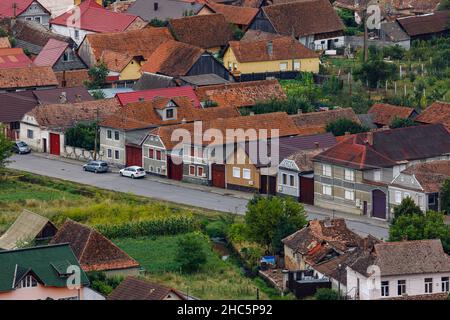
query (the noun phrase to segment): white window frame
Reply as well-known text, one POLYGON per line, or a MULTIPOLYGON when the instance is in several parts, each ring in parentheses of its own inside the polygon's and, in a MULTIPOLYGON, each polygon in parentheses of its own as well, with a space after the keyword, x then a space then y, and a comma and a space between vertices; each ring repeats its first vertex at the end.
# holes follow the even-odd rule
POLYGON ((112 159, 112 153, 113 155, 112 150, 112 149, 107 149, 107 158, 112 159))
POLYGON ((288 62, 281 62, 280 61, 279 66, 280 71, 287 71, 288 67, 288 62))
POLYGON ((396 204, 400 204, 402 201, 402 192, 400 191, 395 191, 394 194, 394 201, 396 204))
POLYGON ((120 139, 120 132, 117 130, 115 130, 114 133, 114 139, 115 141, 119 141, 120 139), (117 134, 117 139, 116 137, 117 134))
POLYGON ((433 293, 433 278, 426 278, 424 279, 425 293, 429 294, 433 293), (431 282, 427 281, 427 280, 431 279, 431 282))
POLYGON ((113 139, 112 130, 108 129, 107 130, 106 138, 107 140, 111 140, 113 139))
POLYGON ((328 164, 322 164, 322 175, 328 177, 332 177, 332 166, 328 164))
POLYGON ((190 176, 195 176, 196 174, 196 167, 193 165, 189 165, 189 172, 188 172, 190 176), (191 172, 191 168, 194 168, 193 173, 194 171, 193 175, 191 172))
POLYGON ((295 61, 294 62, 294 70, 298 71, 301 70, 301 61, 299 60, 295 61))
POLYGON ((296 186, 295 176, 291 174, 289 176, 289 186, 294 187, 296 186))
POLYGON ((382 177, 382 170, 375 170, 374 173, 374 181, 381 181, 382 177))
POLYGON ((197 176, 201 177, 205 177, 205 171, 203 167, 201 166, 197 166, 197 176), (199 172, 201 169, 203 172, 201 175, 199 172))
POLYGON ((232 172, 233 178, 241 178, 241 168, 237 167, 233 167, 232 172))
POLYGON ((354 201, 355 199, 355 192, 354 190, 346 189, 344 191, 344 197, 347 201, 348 200, 354 201))
POLYGON ((350 169, 344 168, 344 180, 349 181, 355 181, 355 174, 354 170, 350 169))
POLYGON ((114 158, 115 160, 119 160, 120 158, 120 151, 118 150, 114 150, 114 158))
POLYGON ((249 169, 245 169, 245 167, 242 171, 242 178, 247 180, 251 180, 251 170, 249 169))
POLYGON ((381 296, 384 297, 389 297, 390 294, 389 281, 381 281, 381 296))
POLYGON ((322 187, 322 192, 323 194, 328 196, 332 196, 332 187, 331 185, 323 184, 322 187), (326 191, 329 190, 329 192, 326 191))

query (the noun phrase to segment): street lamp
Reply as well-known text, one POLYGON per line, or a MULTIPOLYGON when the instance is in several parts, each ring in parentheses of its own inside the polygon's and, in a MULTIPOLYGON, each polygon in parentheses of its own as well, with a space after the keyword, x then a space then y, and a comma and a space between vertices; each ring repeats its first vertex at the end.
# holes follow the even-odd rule
POLYGON ((337 278, 338 282, 338 300, 341 300, 341 294, 340 285, 341 285, 340 281, 341 275, 341 271, 342 265, 340 264, 338 264, 338 280, 337 278))

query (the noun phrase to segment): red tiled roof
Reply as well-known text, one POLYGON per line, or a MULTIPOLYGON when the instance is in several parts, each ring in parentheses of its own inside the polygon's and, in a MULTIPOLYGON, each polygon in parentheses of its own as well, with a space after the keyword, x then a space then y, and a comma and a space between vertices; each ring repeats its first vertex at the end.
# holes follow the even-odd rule
POLYGON ((116 96, 122 106, 126 105, 133 102, 138 102, 141 98, 145 101, 151 100, 156 97, 163 97, 170 98, 178 96, 179 97, 185 97, 189 98, 192 102, 193 106, 197 107, 201 106, 193 87, 187 86, 180 87, 173 87, 157 89, 154 89, 139 91, 123 93, 118 93, 116 96))
POLYGON ((415 110, 412 108, 387 104, 383 104, 375 104, 369 109, 368 114, 373 114, 373 122, 376 124, 389 126, 395 118, 408 119, 414 114, 415 110))
POLYGON ((6 89, 13 88, 41 87, 50 86, 54 86, 59 85, 54 72, 51 67, 41 67, 29 66, 27 67, 18 68, 10 69, 0 69, 0 88, 6 89))
POLYGON ((244 7, 231 5, 227 5, 216 3, 210 2, 205 5, 212 11, 215 13, 219 13, 223 14, 228 22, 233 24, 238 25, 248 26, 252 21, 259 11, 259 9, 250 7, 244 7))
POLYGON ((73 70, 61 71, 55 72, 59 87, 64 87, 63 82, 64 80, 65 82, 65 87, 75 87, 84 86, 85 81, 89 80, 88 69, 80 69, 78 70, 73 70))
MULTIPOLYGON (((37 0, 1 0, 0 3, 0 17, 13 17, 14 15, 14 11, 13 4, 16 4, 15 14, 17 16, 21 14, 35 1, 39 3, 39 1, 37 0)), ((44 9, 45 9, 45 7, 41 5, 44 9)))
POLYGON ((175 295, 178 299, 185 300, 184 296, 175 290, 164 286, 141 279, 133 277, 128 277, 119 284, 114 290, 107 298, 107 300, 161 300, 165 299, 170 295, 175 295))
POLYGON ((433 161, 424 163, 420 163, 409 167, 402 172, 402 174, 413 175, 415 176, 419 183, 421 188, 427 193, 440 193, 442 185, 446 179, 450 177, 450 160, 441 160, 439 161, 433 161))
POLYGON ((2 48, 0 51, 0 69, 21 68, 29 66, 33 63, 24 52, 22 48, 2 48))
POLYGON ((429 124, 437 123, 441 123, 445 125, 450 129, 450 102, 435 102, 419 115, 415 120, 418 122, 429 124))
POLYGON ((432 14, 429 14, 421 16, 414 16, 402 18, 396 20, 410 37, 430 34, 443 32, 450 29, 450 10, 446 10, 444 11, 437 11, 432 14))
POLYGON ((43 48, 37 57, 33 60, 34 65, 39 66, 53 66, 58 60, 65 51, 69 45, 68 43, 53 39, 50 39, 47 43, 43 48))
POLYGON ((76 27, 83 30, 87 30, 97 32, 116 32, 125 31, 135 20, 140 18, 137 16, 109 11, 96 3, 95 0, 86 0, 79 5, 78 7, 80 11, 78 19, 71 18, 74 16, 74 10, 71 10, 51 20, 50 24, 72 27, 76 27))

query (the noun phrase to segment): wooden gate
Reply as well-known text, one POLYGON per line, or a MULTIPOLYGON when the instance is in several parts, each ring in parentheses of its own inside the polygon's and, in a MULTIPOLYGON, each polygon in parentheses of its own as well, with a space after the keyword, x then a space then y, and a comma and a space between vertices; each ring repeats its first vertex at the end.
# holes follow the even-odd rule
POLYGON ((142 148, 133 146, 128 146, 127 144, 126 149, 126 166, 137 166, 142 167, 142 148))
POLYGON ((225 188, 225 165, 221 164, 212 164, 212 185, 216 187, 223 188, 225 188))
POLYGON ((277 177, 275 176, 271 176, 261 175, 260 178, 260 193, 263 194, 276 195, 277 177))
POLYGON ((372 212, 372 216, 378 218, 382 219, 386 219, 386 195, 383 191, 379 190, 374 190, 372 193, 372 205, 373 209, 372 212))
POLYGON ((50 133, 50 154, 59 156, 60 154, 60 134, 50 133))
POLYGON ((300 176, 300 202, 307 204, 314 205, 314 178, 310 178, 302 176, 300 176))
POLYGON ((167 157, 167 162, 168 178, 174 180, 181 181, 183 177, 183 164, 181 159, 178 159, 180 163, 181 164, 177 164, 173 161, 171 156, 169 154, 167 157))

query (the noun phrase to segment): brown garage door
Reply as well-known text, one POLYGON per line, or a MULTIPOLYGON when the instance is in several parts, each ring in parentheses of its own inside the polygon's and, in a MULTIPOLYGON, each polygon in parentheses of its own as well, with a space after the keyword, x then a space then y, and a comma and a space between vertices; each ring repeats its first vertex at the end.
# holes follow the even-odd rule
POLYGON ((212 167, 212 182, 213 186, 221 188, 225 188, 225 165, 219 164, 213 164, 212 167))
POLYGON ((142 149, 139 147, 130 146, 126 146, 126 166, 137 166, 142 167, 142 149))
POLYGON ((383 191, 379 190, 374 190, 372 193, 372 199, 373 211, 372 213, 373 217, 379 218, 382 219, 386 219, 386 195, 383 191))
POLYGON ((167 157, 167 162, 168 178, 174 180, 181 181, 183 177, 183 166, 182 162, 179 164, 174 163, 171 156, 169 154, 167 157))
POLYGON ((307 204, 313 205, 314 203, 314 178, 309 178, 301 176, 300 179, 300 202, 307 204))

